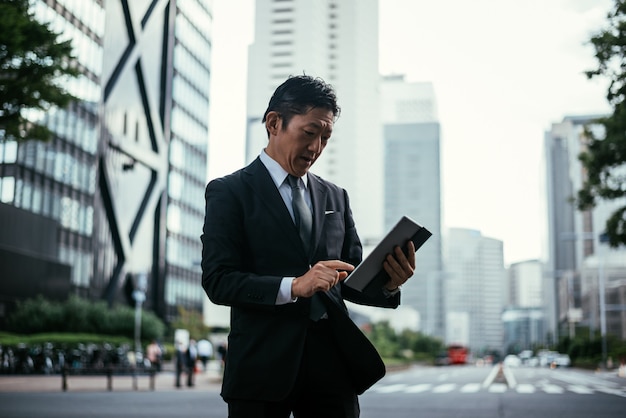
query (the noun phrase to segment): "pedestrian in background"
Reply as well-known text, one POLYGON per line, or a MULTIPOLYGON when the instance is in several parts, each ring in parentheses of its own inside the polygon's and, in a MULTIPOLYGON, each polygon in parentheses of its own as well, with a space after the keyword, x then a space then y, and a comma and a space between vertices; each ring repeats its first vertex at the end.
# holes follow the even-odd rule
POLYGON ((161 370, 162 351, 159 345, 156 340, 152 340, 152 342, 147 346, 146 351, 146 356, 150 362, 152 367, 154 367, 157 372, 160 372, 161 370))
POLYGON ((198 355, 203 367, 203 371, 207 372, 207 365, 208 361, 213 355, 213 346, 211 342, 206 339, 200 339, 197 344, 198 355))
POLYGON ((176 340, 175 345, 175 360, 174 358, 175 364, 175 386, 179 389, 181 386, 181 375, 185 369, 186 363, 186 351, 183 346, 182 342, 176 340))
POLYGON ((186 351, 186 355, 185 359, 186 363, 187 379, 187 387, 194 387, 194 378, 198 356, 196 341, 192 339, 189 341, 189 345, 186 351))

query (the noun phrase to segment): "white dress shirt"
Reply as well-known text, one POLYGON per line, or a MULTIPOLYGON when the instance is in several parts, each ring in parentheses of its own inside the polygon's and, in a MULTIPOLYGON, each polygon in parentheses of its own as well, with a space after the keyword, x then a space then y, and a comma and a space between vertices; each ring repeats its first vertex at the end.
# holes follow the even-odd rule
MULTIPOLYGON (((294 222, 295 222, 294 214, 292 204, 292 192, 291 187, 286 179, 289 173, 280 166, 280 164, 273 159, 263 150, 260 155, 260 160, 268 170, 272 179, 278 190, 294 222)), ((285 304, 294 302, 298 299, 291 296, 291 288, 294 277, 283 277, 276 300, 277 305, 285 304)), ((308 178, 306 175, 300 178, 300 187, 305 201, 310 209, 312 206, 310 192, 308 188, 308 178)))

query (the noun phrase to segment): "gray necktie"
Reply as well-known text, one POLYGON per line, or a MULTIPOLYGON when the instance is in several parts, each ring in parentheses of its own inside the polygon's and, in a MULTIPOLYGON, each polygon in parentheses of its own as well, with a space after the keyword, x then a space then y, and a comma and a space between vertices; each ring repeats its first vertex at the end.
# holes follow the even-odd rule
POLYGON ((313 221, 311 212, 303 198, 299 184, 299 178, 289 175, 288 180, 292 190, 292 203, 294 214, 296 227, 298 228, 300 237, 305 247, 305 252, 309 255, 310 250, 312 226, 313 221))
MULTIPOLYGON (((299 184, 299 178, 292 175, 288 175, 288 181, 292 190, 292 205, 294 213, 295 223, 299 231, 299 234, 304 246, 307 256, 310 256, 311 239, 313 219, 311 211, 304 200, 299 184)), ((319 295, 314 294, 311 301, 310 313, 309 315, 312 320, 317 321, 327 314, 319 295)))

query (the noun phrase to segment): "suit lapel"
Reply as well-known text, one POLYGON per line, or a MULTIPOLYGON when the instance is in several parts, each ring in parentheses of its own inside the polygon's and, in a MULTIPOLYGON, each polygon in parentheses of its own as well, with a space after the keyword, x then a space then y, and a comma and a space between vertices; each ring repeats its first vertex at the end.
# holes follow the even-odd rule
POLYGON ((258 157, 251 164, 244 168, 244 172, 243 181, 247 183, 254 194, 265 208, 270 217, 274 219, 278 229, 287 235, 293 246, 299 246, 303 248, 299 235, 286 206, 268 171, 258 157))
POLYGON ((315 252, 319 243, 323 227, 325 215, 327 192, 327 187, 319 181, 319 180, 315 175, 309 174, 308 177, 308 182, 312 201, 313 211, 313 225, 314 223, 313 233, 312 254, 315 254, 315 252))

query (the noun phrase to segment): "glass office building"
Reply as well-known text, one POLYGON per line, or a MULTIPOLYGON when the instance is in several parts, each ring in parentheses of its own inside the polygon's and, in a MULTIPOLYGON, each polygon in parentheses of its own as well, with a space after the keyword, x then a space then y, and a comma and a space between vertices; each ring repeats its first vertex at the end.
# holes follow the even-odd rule
POLYGON ((133 303, 131 295, 138 275, 148 278, 146 307, 168 321, 176 316, 179 306, 201 312, 204 294, 200 285, 201 232, 204 213, 204 195, 208 146, 208 120, 212 9, 212 0, 157 1, 99 0, 33 0, 30 7, 37 20, 49 23, 62 40, 71 39, 81 76, 68 82, 67 89, 81 100, 64 109, 53 109, 44 113, 31 112, 30 117, 46 124, 55 135, 49 143, 0 141, 0 214, 4 228, 0 229, 0 274, 11 279, 0 285, 0 304, 9 311, 15 300, 34 296, 34 291, 59 298, 74 294, 110 303, 133 303), (30 290, 17 284, 31 283, 30 290))

